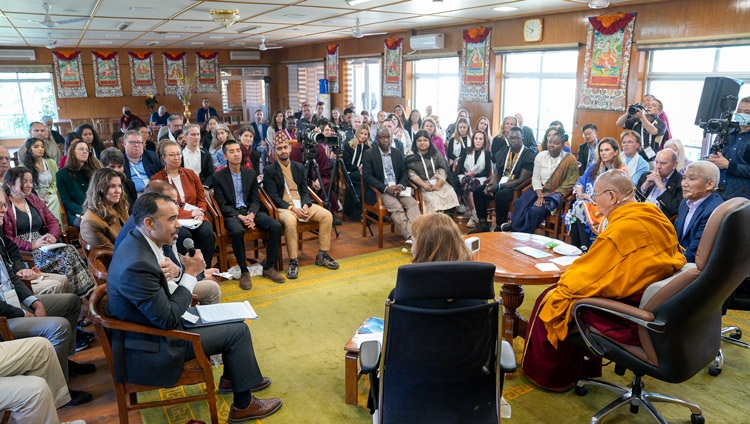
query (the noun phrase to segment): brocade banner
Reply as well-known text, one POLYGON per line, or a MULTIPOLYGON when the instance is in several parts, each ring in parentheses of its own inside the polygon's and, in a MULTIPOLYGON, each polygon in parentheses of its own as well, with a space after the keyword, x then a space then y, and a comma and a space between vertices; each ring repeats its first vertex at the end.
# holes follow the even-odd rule
POLYGON ((92 51, 92 59, 95 83, 95 97, 121 97, 123 96, 118 55, 117 51, 92 51))
POLYGON ((87 93, 84 81, 82 64, 80 55, 81 51, 70 51, 62 50, 52 52, 53 58, 58 98, 83 98, 87 97, 87 93))

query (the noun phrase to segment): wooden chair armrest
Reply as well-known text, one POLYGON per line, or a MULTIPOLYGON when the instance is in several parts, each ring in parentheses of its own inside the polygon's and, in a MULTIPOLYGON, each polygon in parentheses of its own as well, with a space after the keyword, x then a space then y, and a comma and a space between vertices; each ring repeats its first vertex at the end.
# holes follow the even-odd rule
POLYGON ((259 194, 261 201, 271 217, 277 220, 279 219, 279 214, 278 209, 274 203, 273 203, 268 195, 265 190, 261 187, 259 190, 259 194))
MULTIPOLYGON (((372 186, 368 184, 365 185, 374 192, 376 196, 376 201, 374 205, 379 206, 377 207, 382 208, 382 194, 376 189, 372 186)), ((364 192, 363 195, 364 197, 364 192)))
POLYGON ((106 328, 123 331, 160 336, 179 339, 190 341, 194 343, 200 341, 200 334, 179 330, 165 330, 157 328, 110 318, 98 315, 92 313, 93 320, 106 328))
POLYGON ((0 337, 5 341, 15 340, 9 328, 8 322, 6 317, 0 317, 0 337))
POLYGON ((308 191, 314 203, 318 204, 319 206, 324 207, 324 203, 322 199, 308 186, 308 191))

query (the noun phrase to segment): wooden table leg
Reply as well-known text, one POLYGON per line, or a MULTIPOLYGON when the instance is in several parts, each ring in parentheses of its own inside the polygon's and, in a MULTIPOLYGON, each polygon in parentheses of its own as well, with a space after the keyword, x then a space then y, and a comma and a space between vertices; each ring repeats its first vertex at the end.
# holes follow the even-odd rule
POLYGON ((517 309, 523 302, 524 298, 524 293, 523 286, 512 284, 503 283, 501 291, 501 297, 504 308, 503 317, 503 335, 505 339, 512 344, 515 337, 519 335, 525 338, 526 320, 518 314, 517 309))
POLYGON ((358 352, 346 352, 345 357, 345 398, 346 404, 353 405, 358 405, 358 381, 359 377, 358 364, 358 352))

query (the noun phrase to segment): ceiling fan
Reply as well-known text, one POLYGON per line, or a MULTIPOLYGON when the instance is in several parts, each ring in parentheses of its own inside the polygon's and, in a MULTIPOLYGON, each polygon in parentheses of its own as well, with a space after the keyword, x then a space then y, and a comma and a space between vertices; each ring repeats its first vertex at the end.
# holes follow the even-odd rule
POLYGON ((256 49, 260 51, 266 51, 270 49, 279 49, 284 47, 282 46, 266 46, 265 41, 265 37, 261 37, 261 41, 258 47, 250 47, 248 48, 255 49, 256 49))
POLYGON ((48 3, 44 3, 43 6, 45 13, 44 19, 41 21, 36 21, 25 19, 26 21, 39 24, 47 28, 54 28, 58 26, 83 21, 89 20, 89 17, 83 18, 76 18, 58 21, 53 20, 50 14, 50 12, 52 5, 48 3))
POLYGON ((352 28, 351 33, 353 37, 358 39, 366 36, 381 35, 386 34, 386 32, 368 33, 366 34, 362 33, 360 26, 360 19, 358 18, 357 17, 355 21, 356 23, 354 28, 352 28))
POLYGON ((58 41, 60 40, 53 40, 52 37, 52 33, 50 32, 49 31, 47 40, 44 46, 46 48, 51 50, 58 47, 58 46, 63 45, 58 41))

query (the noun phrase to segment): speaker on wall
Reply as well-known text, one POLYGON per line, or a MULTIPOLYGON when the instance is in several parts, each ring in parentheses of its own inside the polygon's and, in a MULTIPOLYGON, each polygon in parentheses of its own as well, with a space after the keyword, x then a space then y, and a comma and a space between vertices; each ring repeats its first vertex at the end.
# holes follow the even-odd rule
POLYGON ((695 125, 708 122, 712 119, 721 119, 723 112, 731 112, 735 110, 740 89, 744 81, 726 77, 706 77, 695 121, 695 125))

